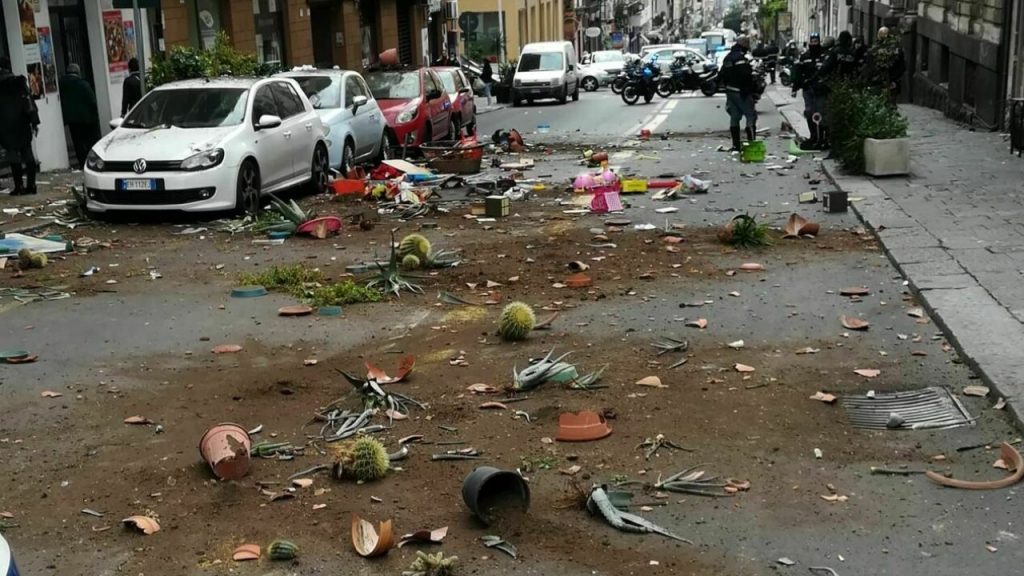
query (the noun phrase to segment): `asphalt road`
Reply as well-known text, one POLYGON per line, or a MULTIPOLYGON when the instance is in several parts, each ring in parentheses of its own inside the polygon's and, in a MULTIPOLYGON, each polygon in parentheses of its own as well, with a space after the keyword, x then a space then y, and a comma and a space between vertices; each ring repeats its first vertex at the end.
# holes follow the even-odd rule
MULTIPOLYGON (((581 134, 612 138, 635 136, 644 127, 656 135, 670 132, 674 134, 704 134, 708 132, 726 132, 728 125, 724 94, 706 97, 698 92, 684 95, 674 95, 667 99, 656 96, 651 103, 629 106, 606 87, 592 93, 581 92, 579 101, 562 105, 552 99, 518 107, 508 107, 483 114, 478 121, 481 135, 488 135, 499 129, 515 128, 525 135, 540 132, 539 126, 545 124, 549 126, 548 136, 553 137, 581 134)), ((758 104, 759 127, 778 127, 781 118, 770 101, 764 97, 758 104)))

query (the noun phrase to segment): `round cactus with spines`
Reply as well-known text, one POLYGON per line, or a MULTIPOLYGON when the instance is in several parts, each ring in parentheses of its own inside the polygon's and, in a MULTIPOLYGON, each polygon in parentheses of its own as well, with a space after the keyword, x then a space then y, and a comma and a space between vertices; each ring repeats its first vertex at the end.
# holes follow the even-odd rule
POLYGON ((430 241, 420 234, 411 234, 404 237, 399 244, 398 253, 400 257, 404 259, 408 255, 415 255, 421 262, 425 262, 429 259, 432 252, 432 247, 430 241))
POLYGON ((536 317, 531 307, 525 303, 516 301, 509 304, 505 307, 499 320, 498 333, 503 340, 510 341, 519 341, 524 340, 536 325, 536 317))
POLYGON ((379 441, 370 437, 362 437, 354 443, 351 450, 351 462, 348 468, 350 475, 360 482, 366 482, 378 480, 385 476, 390 466, 388 455, 384 445, 379 441))
POLYGON ((422 264, 420 259, 417 255, 413 254, 408 254, 403 257, 401 264, 402 268, 406 270, 414 270, 420 268, 421 264, 422 264))
POLYGON ((292 542, 284 540, 276 540, 268 546, 268 555, 271 560, 291 560, 297 557, 298 551, 298 547, 292 542))

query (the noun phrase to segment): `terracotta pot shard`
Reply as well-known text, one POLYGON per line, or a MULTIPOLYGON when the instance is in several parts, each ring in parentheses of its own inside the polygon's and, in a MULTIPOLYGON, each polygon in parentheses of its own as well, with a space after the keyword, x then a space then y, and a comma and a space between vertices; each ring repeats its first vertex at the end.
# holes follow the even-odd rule
POLYGON ((857 369, 853 372, 865 378, 874 378, 880 375, 880 370, 876 369, 857 369))
POLYGON ((783 229, 784 233, 783 238, 798 238, 802 236, 817 236, 820 231, 820 227, 818 223, 813 223, 793 212, 783 229))
POLYGON ((312 307, 304 305, 289 305, 278 308, 278 315, 287 317, 298 316, 303 316, 311 314, 313 311, 312 307))
POLYGON ((364 366, 367 368, 367 378, 374 380, 380 384, 390 384, 399 382, 405 379, 414 369, 416 362, 416 358, 412 355, 408 355, 401 360, 397 374, 393 377, 387 375, 384 371, 367 361, 364 366))
POLYGON ((428 530, 424 529, 408 534, 402 536, 397 546, 400 548, 405 545, 411 543, 441 543, 447 535, 448 527, 447 526, 432 530, 428 530))
POLYGON ((987 481, 967 481, 950 478, 932 471, 927 471, 926 476, 933 481, 941 485, 949 487, 974 490, 989 490, 1009 487, 1019 482, 1024 476, 1024 463, 1020 454, 1014 446, 1004 442, 1001 446, 1001 458, 1009 469, 1015 470, 1011 475, 999 480, 987 481))
POLYGON ((147 516, 137 515, 122 519, 122 522, 126 528, 132 528, 146 535, 154 534, 160 530, 160 526, 156 520, 147 516))
POLYGON ((244 544, 236 548, 234 552, 233 551, 232 559, 237 562, 254 560, 258 560, 261 556, 262 551, 260 546, 255 544, 244 544))
POLYGON ((199 447, 201 455, 208 464, 215 475, 222 480, 237 480, 245 476, 250 466, 250 457, 251 439, 247 431, 239 425, 231 423, 223 423, 212 427, 204 434, 200 441, 199 447))
POLYGON ((388 552, 393 546, 394 542, 393 538, 392 521, 388 520, 380 522, 377 529, 369 522, 360 518, 357 514, 353 513, 351 533, 353 546, 359 555, 367 558, 380 556, 388 552))
POLYGON ((239 352, 244 348, 240 345, 234 344, 223 344, 215 346, 211 351, 215 354, 220 354, 235 353, 239 352))
POLYGON ((759 263, 750 262, 740 265, 739 269, 743 271, 764 271, 765 267, 759 263))
POLYGON ((604 438, 613 432, 602 415, 592 411, 582 411, 577 414, 569 413, 560 414, 558 433, 555 439, 559 441, 577 442, 597 440, 604 438))
POLYGON ((846 328, 852 330, 867 330, 871 324, 867 321, 856 317, 846 315, 842 315, 840 318, 842 325, 846 328))
POLYGON ((870 294, 870 289, 863 287, 847 287, 840 290, 840 295, 847 296, 864 296, 870 294))
POLYGON ((755 368, 751 366, 740 363, 735 363, 734 368, 737 372, 746 373, 754 372, 755 368))
POLYGON ((487 409, 506 410, 509 408, 505 404, 498 402, 484 402, 477 407, 480 409, 487 409))

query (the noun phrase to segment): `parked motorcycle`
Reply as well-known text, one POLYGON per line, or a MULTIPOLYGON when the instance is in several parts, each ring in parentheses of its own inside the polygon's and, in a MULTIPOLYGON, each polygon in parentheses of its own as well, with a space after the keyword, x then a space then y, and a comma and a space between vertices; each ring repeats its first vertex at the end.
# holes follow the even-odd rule
POLYGON ((666 98, 674 93, 691 92, 699 90, 707 97, 714 96, 718 90, 717 78, 718 74, 717 66, 713 63, 704 63, 700 72, 695 69, 696 62, 677 58, 670 66, 671 76, 660 78, 656 89, 659 96, 666 98))
POLYGON ((792 72, 793 60, 788 57, 782 57, 779 63, 779 77, 783 86, 790 87, 792 83, 792 72))
POLYGON ((657 85, 660 79, 661 70, 657 63, 656 58, 642 65, 638 73, 631 76, 622 88, 621 99, 628 105, 635 105, 638 101, 640 97, 644 97, 645 103, 650 103, 657 92, 657 85))
POLYGON ((614 94, 621 94, 625 86, 629 79, 639 74, 643 63, 639 60, 632 60, 626 62, 623 68, 617 77, 613 81, 610 87, 614 94))
POLYGON ((757 103, 767 88, 766 71, 765 63, 760 59, 754 59, 752 63, 752 72, 754 83, 754 102, 757 103))

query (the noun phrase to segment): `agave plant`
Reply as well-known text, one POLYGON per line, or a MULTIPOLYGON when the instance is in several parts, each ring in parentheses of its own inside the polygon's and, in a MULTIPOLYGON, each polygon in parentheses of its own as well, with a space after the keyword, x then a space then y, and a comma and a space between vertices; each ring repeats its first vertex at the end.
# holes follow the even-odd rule
POLYGON ((292 198, 285 202, 271 194, 271 206, 283 219, 260 224, 255 227, 256 231, 265 232, 285 232, 294 233, 300 225, 317 217, 313 211, 305 212, 292 198))
POLYGON ((361 396, 364 410, 371 410, 380 409, 405 415, 409 412, 410 407, 414 406, 422 409, 425 408, 424 404, 408 396, 398 393, 385 391, 381 385, 375 380, 358 377, 344 371, 338 370, 361 396))
POLYGON ((367 288, 377 289, 386 294, 393 294, 397 297, 403 289, 416 294, 422 294, 424 290, 417 284, 408 279, 422 279, 427 278, 422 276, 404 275, 403 270, 395 242, 395 233, 397 229, 391 229, 391 252, 389 262, 387 266, 376 264, 379 270, 378 275, 367 283, 367 288))

